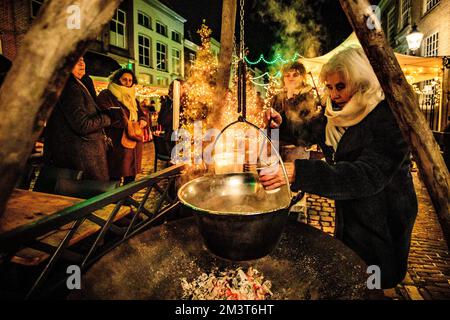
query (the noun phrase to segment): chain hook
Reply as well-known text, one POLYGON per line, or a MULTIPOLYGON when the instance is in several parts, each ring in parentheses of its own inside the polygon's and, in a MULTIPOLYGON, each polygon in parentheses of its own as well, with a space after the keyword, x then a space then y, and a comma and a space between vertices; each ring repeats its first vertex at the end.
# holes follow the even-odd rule
POLYGON ((240 0, 240 59, 244 59, 245 54, 245 50, 244 31, 244 4, 245 0, 240 0))

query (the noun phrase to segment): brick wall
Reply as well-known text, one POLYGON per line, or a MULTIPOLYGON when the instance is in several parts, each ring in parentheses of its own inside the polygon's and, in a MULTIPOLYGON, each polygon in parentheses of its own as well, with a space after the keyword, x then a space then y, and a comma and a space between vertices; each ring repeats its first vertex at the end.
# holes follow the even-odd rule
POLYGON ((0 35, 2 43, 3 53, 9 60, 14 60, 16 54, 24 35, 28 30, 32 22, 30 13, 31 9, 30 0, 8 0, 0 2, 0 35))

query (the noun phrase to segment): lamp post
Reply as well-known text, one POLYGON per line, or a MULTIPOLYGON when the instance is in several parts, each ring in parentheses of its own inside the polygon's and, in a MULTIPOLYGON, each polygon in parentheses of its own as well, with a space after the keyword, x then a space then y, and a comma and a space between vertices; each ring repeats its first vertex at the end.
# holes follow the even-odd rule
POLYGON ((412 52, 413 56, 415 52, 415 51, 420 48, 423 37, 423 33, 419 32, 416 24, 414 24, 411 31, 406 37, 408 45, 408 47, 412 52))

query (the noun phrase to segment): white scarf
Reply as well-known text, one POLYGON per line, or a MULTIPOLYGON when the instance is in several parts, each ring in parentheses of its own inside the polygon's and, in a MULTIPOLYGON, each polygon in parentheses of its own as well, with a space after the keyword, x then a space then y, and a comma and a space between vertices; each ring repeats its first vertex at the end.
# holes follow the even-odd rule
POLYGON ((129 120, 134 121, 138 121, 138 109, 135 97, 135 90, 134 86, 132 87, 127 87, 123 86, 110 82, 108 86, 108 90, 110 90, 113 94, 130 112, 130 116, 129 120))
POLYGON ((372 90, 364 93, 358 92, 353 95, 353 97, 345 105, 342 109, 336 111, 332 109, 331 99, 328 97, 326 104, 325 115, 328 119, 326 129, 326 138, 325 143, 330 146, 336 151, 340 140, 348 127, 356 125, 364 119, 384 98, 384 94, 382 90, 372 90))

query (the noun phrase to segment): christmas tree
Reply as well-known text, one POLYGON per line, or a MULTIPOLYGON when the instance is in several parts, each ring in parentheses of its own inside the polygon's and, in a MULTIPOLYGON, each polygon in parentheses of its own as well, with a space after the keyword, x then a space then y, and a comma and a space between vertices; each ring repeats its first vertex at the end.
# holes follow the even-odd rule
POLYGON ((189 76, 186 82, 186 97, 183 103, 183 111, 181 115, 182 123, 182 127, 193 134, 193 126, 195 121, 201 121, 206 119, 213 105, 213 99, 215 91, 215 81, 217 73, 218 65, 217 59, 211 50, 211 30, 204 22, 198 32, 201 38, 201 45, 197 52, 196 60, 193 62, 189 76))

